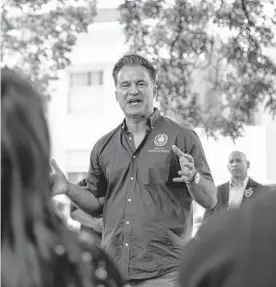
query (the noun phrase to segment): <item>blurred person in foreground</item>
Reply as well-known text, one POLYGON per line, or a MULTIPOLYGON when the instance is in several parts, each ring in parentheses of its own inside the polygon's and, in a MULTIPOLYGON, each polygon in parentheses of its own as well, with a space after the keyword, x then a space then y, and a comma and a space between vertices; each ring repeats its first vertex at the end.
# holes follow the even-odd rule
POLYGON ((97 141, 91 153, 89 170, 87 176, 87 188, 81 188, 69 182, 53 160, 52 165, 56 172, 53 177, 56 194, 65 194, 71 198, 75 205, 93 216, 103 213, 103 234, 101 245, 116 262, 129 282, 135 286, 174 286, 181 253, 185 242, 192 237, 192 209, 191 204, 193 199, 205 208, 213 208, 216 203, 216 190, 205 156, 200 140, 194 131, 162 116, 153 103, 157 93, 156 78, 156 68, 146 59, 136 54, 125 56, 118 60, 113 69, 113 75, 116 91, 116 98, 125 116, 123 122, 113 130, 97 141), (98 198, 104 198, 103 205, 98 198))
POLYGON ((49 159, 49 139, 47 127, 43 112, 41 97, 29 81, 28 81, 19 73, 5 67, 1 71, 1 158, 1 252, 1 280, 4 287, 54 286, 65 287, 74 286, 85 287, 108 286, 123 286, 123 280, 120 274, 105 253, 95 246, 93 238, 86 233, 82 233, 79 238, 65 227, 62 220, 54 211, 51 201, 51 185, 49 179, 50 168, 49 159))
POLYGON ((180 287, 270 287, 276 286, 276 250, 275 246, 276 240, 276 227, 275 223, 276 215, 276 193, 265 193, 243 204, 240 209, 234 210, 222 210, 215 214, 199 229, 197 238, 192 240, 186 245, 183 255, 182 263, 180 267, 178 280, 180 287))
POLYGON ((263 193, 266 193, 271 191, 269 187, 261 185, 261 184, 255 181, 250 177, 248 175, 248 171, 250 164, 245 154, 239 151, 234 151, 229 155, 229 159, 227 167, 231 177, 229 181, 223 184, 218 186, 217 197, 217 203, 215 207, 205 212, 203 222, 205 222, 213 213, 218 211, 222 209, 236 209, 240 207, 243 203, 252 198, 263 193))

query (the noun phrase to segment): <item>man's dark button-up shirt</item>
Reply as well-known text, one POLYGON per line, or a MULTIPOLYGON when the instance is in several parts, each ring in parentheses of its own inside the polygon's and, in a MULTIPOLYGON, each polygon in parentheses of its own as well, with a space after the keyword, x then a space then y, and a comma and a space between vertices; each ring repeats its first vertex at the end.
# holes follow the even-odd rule
POLYGON ((201 175, 213 181, 199 138, 193 131, 176 123, 168 118, 161 116, 157 108, 149 119, 146 135, 140 146, 136 149, 133 135, 127 131, 125 124, 123 124, 100 139, 96 144, 91 153, 89 173, 87 178, 88 188, 97 198, 105 197, 103 212, 104 230, 103 228, 102 246, 118 265, 127 279, 142 279, 151 278, 177 269, 179 265, 180 255, 183 249, 184 241, 191 237, 192 229, 192 211, 191 206, 192 198, 185 183, 179 183, 173 182, 172 178, 179 177, 177 173, 180 169, 178 158, 171 149, 174 144, 184 152, 192 155, 194 159, 196 168, 201 175))

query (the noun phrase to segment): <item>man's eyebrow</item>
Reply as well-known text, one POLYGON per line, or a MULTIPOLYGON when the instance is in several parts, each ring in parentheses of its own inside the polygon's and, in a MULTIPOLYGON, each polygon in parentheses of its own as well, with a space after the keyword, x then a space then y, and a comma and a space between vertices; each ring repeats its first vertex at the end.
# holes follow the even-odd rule
POLYGON ((122 80, 124 81, 119 82, 119 84, 129 83, 131 81, 126 80, 122 80))
MULTIPOLYGON (((143 79, 140 79, 136 80, 136 83, 147 83, 147 81, 143 79)), ((124 80, 118 83, 121 85, 126 83, 130 83, 132 81, 128 80, 124 80)))

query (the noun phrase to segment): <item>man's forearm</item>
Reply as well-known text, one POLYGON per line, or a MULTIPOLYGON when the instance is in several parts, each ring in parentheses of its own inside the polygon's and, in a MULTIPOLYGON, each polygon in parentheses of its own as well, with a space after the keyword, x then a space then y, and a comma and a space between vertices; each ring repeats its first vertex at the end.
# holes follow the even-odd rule
POLYGON ((212 208, 216 205, 217 201, 216 195, 217 193, 216 187, 213 182, 208 179, 206 179, 202 176, 201 175, 199 182, 196 184, 187 184, 189 192, 193 198, 198 204, 207 209, 211 209, 212 208))
POLYGON ((98 198, 97 198, 90 192, 86 189, 78 186, 71 183, 69 183, 68 186, 68 191, 66 195, 68 196, 77 207, 89 214, 92 215, 96 212, 101 208, 101 203, 98 198))

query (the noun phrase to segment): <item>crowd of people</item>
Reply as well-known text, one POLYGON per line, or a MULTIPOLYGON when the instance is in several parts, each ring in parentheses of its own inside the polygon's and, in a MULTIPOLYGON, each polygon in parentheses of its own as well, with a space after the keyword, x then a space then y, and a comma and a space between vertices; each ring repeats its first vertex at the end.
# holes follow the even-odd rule
POLYGON ((22 286, 115 286, 160 287, 181 286, 185 287, 222 286, 276 286, 276 250, 274 246, 276 239, 276 229, 273 222, 276 215, 276 193, 252 180, 248 175, 249 162, 244 154, 238 151, 232 152, 229 157, 228 169, 231 175, 230 181, 216 188, 200 140, 194 131, 162 115, 153 104, 157 91, 155 67, 145 58, 137 54, 130 54, 122 57, 115 63, 112 75, 116 89, 115 96, 124 114, 123 122, 97 141, 91 152, 89 169, 86 178, 78 184, 70 183, 53 158, 50 166, 48 128, 44 117, 41 96, 31 82, 18 72, 7 68, 1 70, 2 135, 1 142, 2 217, 1 221, 2 271, 2 284, 7 287, 22 286), (52 196, 64 194, 72 201, 71 213, 73 218, 82 221, 83 225, 79 233, 68 230, 61 218, 56 214, 51 201, 52 196), (203 225, 198 232, 196 237, 192 238, 193 220, 192 201, 206 208, 203 225), (51 166, 54 171, 50 176, 51 166))

